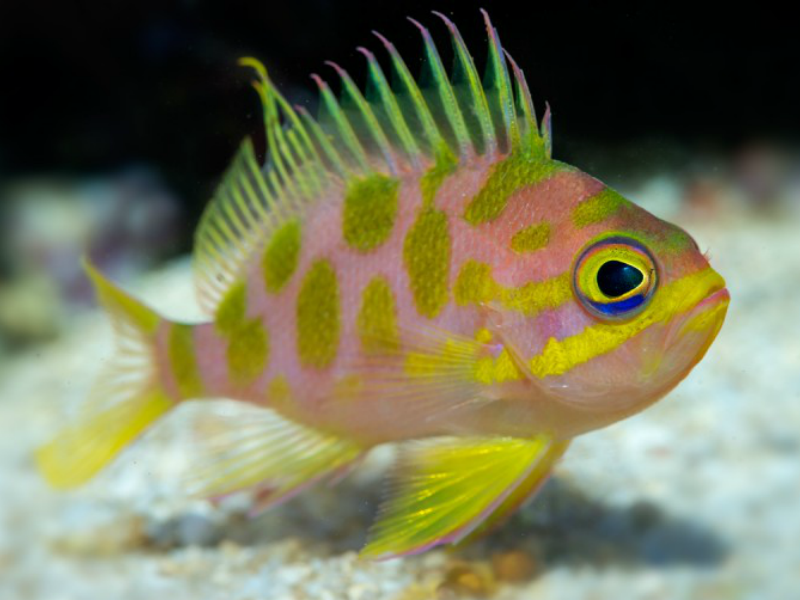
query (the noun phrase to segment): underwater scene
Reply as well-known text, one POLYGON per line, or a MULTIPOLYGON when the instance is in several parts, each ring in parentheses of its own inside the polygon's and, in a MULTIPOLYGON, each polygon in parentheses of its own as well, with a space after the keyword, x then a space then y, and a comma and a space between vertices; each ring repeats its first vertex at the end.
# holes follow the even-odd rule
POLYGON ((800 596, 800 122, 796 116, 798 50, 790 18, 756 7, 744 14, 628 4, 611 8, 588 2, 525 5, 497 1, 376 3, 310 0, 289 4, 146 1, 1 8, 0 65, 9 85, 0 103, 0 600, 308 600, 791 599, 800 596))

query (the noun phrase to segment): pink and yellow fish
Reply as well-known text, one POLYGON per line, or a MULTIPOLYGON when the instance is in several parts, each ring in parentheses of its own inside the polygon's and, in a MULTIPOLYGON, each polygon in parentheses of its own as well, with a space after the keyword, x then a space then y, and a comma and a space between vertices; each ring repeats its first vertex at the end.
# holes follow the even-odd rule
POLYGON ((330 63, 341 84, 340 97, 317 75, 321 108, 317 119, 285 101, 259 62, 248 58, 263 105, 269 154, 261 166, 249 141, 244 142, 196 231, 194 263, 197 291, 209 321, 193 325, 165 319, 87 267, 100 301, 111 315, 119 340, 119 357, 73 422, 37 452, 44 476, 57 487, 71 487, 88 480, 146 428, 182 402, 224 397, 255 407, 225 425, 231 429, 199 476, 209 497, 253 488, 266 506, 299 491, 307 484, 339 475, 378 444, 401 443, 393 483, 362 555, 379 558, 411 554, 476 535, 504 518, 538 489, 574 437, 632 415, 664 396, 700 361, 721 327, 730 299, 724 283, 687 232, 655 217, 580 170, 551 158, 550 111, 537 121, 525 76, 502 47, 485 12, 489 41, 486 75, 482 80, 455 25, 440 14, 453 42, 455 67, 449 76, 427 29, 412 20, 423 36, 428 86, 421 87, 391 43, 380 35, 393 75, 392 85, 373 53, 361 47, 370 75, 363 93, 341 67, 330 63))

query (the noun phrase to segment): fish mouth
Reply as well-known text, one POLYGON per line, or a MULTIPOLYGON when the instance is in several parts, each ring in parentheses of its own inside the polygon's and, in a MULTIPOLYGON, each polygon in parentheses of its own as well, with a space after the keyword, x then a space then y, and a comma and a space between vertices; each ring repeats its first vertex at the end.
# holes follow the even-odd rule
POLYGON ((688 311, 684 328, 690 323, 708 311, 718 312, 723 309, 726 310, 730 300, 730 294, 723 281, 720 284, 712 286, 704 298, 688 311))
POLYGON ((664 350, 682 342, 687 342, 686 338, 704 339, 702 355, 715 338, 725 317, 730 300, 730 294, 722 277, 716 272, 709 268, 707 277, 699 287, 701 288, 687 294, 682 314, 668 325, 667 334, 663 343, 664 350))
POLYGON ((700 311, 712 306, 718 302, 722 302, 729 303, 730 299, 730 294, 727 288, 723 284, 719 287, 710 291, 706 298, 699 302, 693 310, 692 312, 700 310, 700 311))
POLYGON ((698 360, 705 352, 716 337, 725 318, 730 301, 730 294, 723 279, 717 275, 703 298, 688 310, 678 327, 673 328, 670 336, 672 343, 684 338, 700 336, 703 340, 701 344, 702 348, 699 353, 698 360))

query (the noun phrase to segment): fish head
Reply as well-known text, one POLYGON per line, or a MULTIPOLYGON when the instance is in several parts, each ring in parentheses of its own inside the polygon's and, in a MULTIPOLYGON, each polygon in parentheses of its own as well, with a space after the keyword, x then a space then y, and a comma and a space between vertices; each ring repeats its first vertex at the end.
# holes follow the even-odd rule
POLYGON ((543 423, 560 436, 571 436, 615 422, 647 407, 676 386, 704 356, 723 324, 730 298, 724 279, 710 266, 709 261, 692 237, 681 228, 656 217, 604 187, 607 202, 614 204, 613 211, 595 207, 597 213, 581 222, 580 203, 566 213, 565 221, 554 226, 561 237, 552 241, 562 250, 550 254, 550 260, 561 261, 560 269, 570 277, 563 277, 565 301, 506 327, 506 334, 521 356, 528 375, 532 401, 539 404, 543 423))

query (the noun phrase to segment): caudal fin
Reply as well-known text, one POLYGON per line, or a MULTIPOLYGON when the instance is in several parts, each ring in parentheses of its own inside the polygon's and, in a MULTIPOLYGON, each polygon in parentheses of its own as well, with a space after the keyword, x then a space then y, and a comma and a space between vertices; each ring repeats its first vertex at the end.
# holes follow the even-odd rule
POLYGON ((95 288, 98 300, 110 314, 117 338, 117 350, 113 360, 96 384, 89 399, 79 410, 74 419, 49 442, 37 450, 36 458, 40 471, 50 484, 59 488, 71 488, 86 482, 112 460, 120 451, 173 406, 174 402, 162 389, 156 370, 154 350, 156 333, 162 320, 155 312, 107 280, 87 261, 85 269, 95 288))

